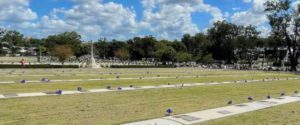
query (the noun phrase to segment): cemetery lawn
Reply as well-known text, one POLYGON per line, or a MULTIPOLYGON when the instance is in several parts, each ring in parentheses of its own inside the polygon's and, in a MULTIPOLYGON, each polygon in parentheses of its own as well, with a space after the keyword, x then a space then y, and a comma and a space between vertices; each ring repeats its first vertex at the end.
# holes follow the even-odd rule
POLYGON ((98 70, 76 69, 29 69, 21 70, 9 69, 5 69, 0 71, 0 82, 10 81, 14 81, 17 83, 9 84, 0 84, 0 94, 26 93, 29 92, 44 92, 60 90, 66 91, 67 90, 75 90, 79 87, 86 89, 97 89, 104 88, 109 85, 114 88, 121 87, 127 87, 131 85, 136 87, 150 85, 164 85, 168 84, 195 83, 212 82, 210 81, 219 82, 227 81, 244 80, 261 80, 265 78, 287 78, 298 77, 298 75, 286 73, 271 72, 249 71, 221 70, 206 70, 186 68, 175 68, 173 69, 104 69, 98 70), (44 83, 31 83, 21 84, 19 80, 34 80, 38 81, 42 78, 46 78, 52 80, 68 80, 81 79, 87 81, 65 82, 67 81, 44 83), (92 81, 88 81, 88 79, 98 79, 101 78, 113 78, 110 80, 92 81), (161 77, 172 77, 170 78, 157 78, 158 74, 161 77), (121 79, 116 80, 116 76, 120 76, 121 79), (122 79, 123 78, 137 78, 135 79, 122 79), (145 77, 145 79, 137 79, 140 77, 145 77))
MULTIPOLYGON (((291 95, 296 90, 300 88, 299 80, 290 80, 286 81, 260 82, 249 84, 229 84, 206 86, 163 89, 144 90, 102 93, 71 95, 36 97, 24 98, 4 99, 0 100, 0 124, 11 124, 34 125, 38 124, 59 125, 71 124, 74 125, 80 125, 84 124, 91 125, 108 125, 112 124, 117 125, 123 123, 131 122, 148 119, 163 117, 166 109, 170 107, 174 110, 175 114, 179 114, 197 111, 207 109, 225 106, 228 100, 233 100, 234 104, 245 102, 247 102, 247 96, 253 96, 255 100, 262 100, 269 93, 274 97, 278 97, 280 93, 284 91, 287 95, 291 95)), ((284 105, 278 108, 272 108, 265 110, 258 111, 257 117, 255 112, 241 115, 227 118, 208 123, 206 124, 222 124, 226 123, 231 124, 249 124, 256 123, 260 124, 265 117, 267 120, 266 124, 270 124, 281 120, 283 121, 274 123, 294 123, 294 121, 299 121, 300 117, 292 116, 288 114, 295 114, 299 116, 300 104, 295 102, 294 104, 284 105), (254 117, 259 119, 258 123, 253 121, 255 121, 254 117), (297 113, 291 113, 291 111, 295 111, 297 113), (292 118, 283 119, 290 116, 292 118)))
POLYGON ((19 83, 11 84, 1 84, 0 87, 0 94, 25 93, 26 92, 44 92, 51 91, 53 92, 57 90, 76 90, 78 86, 84 89, 95 89, 106 88, 108 85, 114 88, 121 87, 127 87, 131 85, 135 87, 151 85, 167 85, 168 83, 173 84, 189 83, 193 83, 216 82, 232 81, 239 80, 250 80, 254 79, 257 80, 261 80, 267 78, 288 78, 288 77, 292 78, 296 77, 296 75, 288 74, 284 74, 282 75, 274 75, 270 76, 258 75, 240 76, 242 75, 230 76, 224 76, 220 77, 216 76, 207 77, 203 77, 195 78, 197 77, 179 78, 167 78, 155 79, 157 78, 151 79, 144 79, 138 80, 140 79, 132 80, 115 80, 95 81, 91 81, 69 82, 61 82, 39 83, 29 83, 23 84, 19 83))

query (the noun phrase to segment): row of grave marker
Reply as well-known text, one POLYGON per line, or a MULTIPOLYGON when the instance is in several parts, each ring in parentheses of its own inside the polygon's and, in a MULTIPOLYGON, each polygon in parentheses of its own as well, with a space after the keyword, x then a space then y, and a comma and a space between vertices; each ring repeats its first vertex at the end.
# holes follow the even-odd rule
MULTIPOLYGON (((115 91, 125 91, 132 90, 151 89, 167 88, 186 87, 198 86, 209 85, 224 84, 237 83, 249 83, 263 81, 275 81, 273 80, 246 80, 244 81, 232 81, 218 82, 200 83, 194 83, 186 84, 188 83, 182 84, 173 84, 173 85, 169 83, 166 85, 152 86, 148 86, 134 87, 133 85, 129 85, 129 87, 122 87, 112 88, 112 87, 108 85, 105 89, 97 89, 85 90, 81 87, 77 87, 76 91, 69 91, 57 90, 53 92, 42 92, 30 93, 12 94, 6 94, 0 95, 0 99, 4 99, 20 97, 27 97, 38 96, 57 95, 73 94, 88 93, 104 92, 115 91)), ((299 78, 289 78, 287 79, 274 79, 277 80, 296 80, 299 78)))
MULTIPOLYGON (((200 78, 200 76, 199 75, 193 76, 182 76, 178 77, 180 76, 173 77, 167 76, 169 77, 162 77, 159 75, 156 76, 158 77, 144 77, 144 76, 136 78, 120 78, 120 76, 116 76, 116 78, 107 78, 91 79, 80 79, 64 80, 51 80, 47 78, 41 78, 41 80, 39 81, 30 81, 25 79, 21 80, 20 79, 20 83, 48 83, 52 81, 53 82, 68 82, 85 81, 93 81, 110 80, 128 80, 141 79, 139 80, 144 79, 156 79, 177 78, 175 79, 182 78, 191 78, 195 77, 196 78, 200 78)), ((4 81, 0 82, 0 84, 8 84, 17 83, 14 81, 4 81)), ((262 79, 265 80, 273 80, 280 79, 275 77, 270 79, 268 78, 262 79)), ((247 82, 247 80, 244 81, 247 82)), ((208 76, 203 76, 206 77, 208 76)), ((201 77, 203 77, 202 75, 201 77)))

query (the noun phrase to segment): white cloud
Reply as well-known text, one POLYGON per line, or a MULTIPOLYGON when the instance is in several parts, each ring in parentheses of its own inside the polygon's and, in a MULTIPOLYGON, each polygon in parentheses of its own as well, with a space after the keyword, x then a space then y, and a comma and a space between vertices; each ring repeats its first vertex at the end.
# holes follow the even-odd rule
POLYGON ((246 11, 243 11, 234 13, 232 17, 231 18, 232 22, 241 25, 253 25, 258 26, 264 24, 268 21, 266 14, 264 11, 264 8, 265 10, 264 3, 268 0, 253 0, 252 3, 253 4, 252 8, 246 11))
POLYGON ((233 23, 240 25, 253 25, 258 26, 266 23, 267 19, 266 15, 264 14, 256 14, 250 11, 242 11, 244 12, 239 12, 234 14, 231 18, 233 23))
POLYGON ((270 32, 270 28, 266 27, 268 20, 266 13, 264 12, 265 8, 264 3, 268 0, 244 0, 244 2, 248 3, 252 2, 252 8, 249 9, 249 10, 237 12, 232 15, 231 17, 231 21, 236 24, 240 25, 249 26, 247 25, 252 25, 257 26, 259 31, 261 31, 261 36, 266 37, 270 32))
POLYGON ((226 19, 230 14, 226 12, 224 14, 216 7, 204 3, 203 0, 143 0, 141 1, 144 8, 141 21, 137 21, 135 9, 129 7, 125 7, 121 4, 113 2, 105 2, 102 0, 71 0, 75 4, 70 8, 55 8, 47 15, 43 15, 37 20, 37 14, 29 8, 30 0, 0 0, 0 7, 6 7, 5 10, 0 9, 0 22, 18 22, 13 26, 27 35, 32 35, 35 37, 45 37, 52 34, 55 34, 67 31, 77 31, 82 35, 84 40, 94 40, 103 37, 122 39, 126 39, 135 36, 141 35, 141 31, 145 31, 144 35, 148 34, 148 33, 157 37, 169 39, 181 38, 183 34, 188 33, 193 34, 200 32, 199 28, 192 20, 192 14, 204 12, 211 14, 213 18, 210 20, 210 24, 216 21, 226 19))
POLYGON ((192 14, 198 12, 203 12, 210 13, 214 18, 209 22, 213 23, 214 21, 223 20, 224 18, 222 12, 217 8, 210 5, 206 4, 201 0, 143 0, 142 3, 145 9, 143 15, 143 19, 141 23, 143 27, 148 27, 152 33, 157 33, 159 38, 170 38, 168 39, 180 38, 184 33, 194 34, 200 31, 197 25, 192 22, 192 14))
POLYGON ((131 35, 137 32, 139 26, 136 21, 136 15, 134 10, 124 7, 123 5, 112 2, 104 3, 98 0, 72 0, 76 4, 69 9, 58 8, 54 8, 49 16, 43 16, 40 21, 39 21, 30 25, 26 24, 33 29, 40 30, 40 34, 44 34, 38 36, 46 36, 50 34, 55 34, 67 31, 77 31, 82 35, 85 40, 97 39, 101 37, 124 38, 123 34, 124 35, 131 35))
POLYGON ((29 6, 29 0, 1 0, 0 3, 0 22, 20 23, 27 21, 31 21, 37 19, 37 14, 30 9, 29 6))

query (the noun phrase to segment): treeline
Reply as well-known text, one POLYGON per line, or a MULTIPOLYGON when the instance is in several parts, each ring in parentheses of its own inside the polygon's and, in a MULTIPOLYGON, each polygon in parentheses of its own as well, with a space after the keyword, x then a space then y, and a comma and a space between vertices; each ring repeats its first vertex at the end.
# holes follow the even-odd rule
MULTIPOLYGON (((122 60, 141 60, 145 58, 153 58, 159 61, 166 62, 170 61, 175 62, 181 62, 194 61, 204 63, 209 63, 215 60, 221 61, 225 61, 225 63, 234 63, 241 58, 251 49, 255 49, 257 47, 268 47, 269 40, 259 37, 259 33, 254 26, 240 26, 224 21, 216 22, 213 27, 209 29, 207 33, 198 33, 194 35, 185 34, 181 39, 172 41, 168 40, 159 40, 152 36, 136 37, 125 41, 100 39, 94 42, 95 55, 103 59, 118 58, 122 60), (235 55, 235 50, 240 50, 238 55, 235 55)), ((4 31, 0 42, 7 42, 12 49, 14 46, 35 47, 41 48, 43 55, 50 55, 54 54, 59 50, 64 51, 71 47, 71 54, 77 57, 89 54, 90 50, 90 41, 81 41, 81 36, 75 32, 67 32, 55 35, 51 35, 44 39, 28 38, 24 38, 22 34, 16 31, 4 31), (62 45, 61 49, 57 48, 62 45)))
MULTIPOLYGON (((172 41, 168 40, 159 40, 152 36, 140 37, 135 37, 126 41, 99 39, 98 41, 94 41, 95 52, 96 56, 103 59, 118 58, 121 60, 140 60, 146 58, 152 58, 162 62, 181 62, 194 61, 205 64, 215 62, 220 62, 230 64, 241 62, 247 63, 250 66, 258 59, 262 48, 264 51, 263 55, 267 60, 271 60, 275 63, 281 63, 287 53, 288 54, 291 70, 295 71, 297 67, 299 55, 300 17, 300 6, 296 9, 291 8, 291 0, 282 0, 272 1, 272 0, 265 3, 266 9, 272 30, 271 35, 266 38, 259 37, 260 33, 255 26, 241 26, 224 21, 215 22, 212 27, 208 29, 206 33, 198 33, 194 35, 185 34, 181 39, 172 41)), ((77 57, 89 54, 90 50, 89 41, 82 41, 80 35, 75 32, 67 32, 55 35, 48 36, 47 38, 41 39, 31 38, 33 39, 25 39, 23 35, 16 31, 2 31, 0 33, 1 42, 7 42, 12 50, 14 46, 26 46, 24 47, 37 46, 41 50, 44 55, 53 55, 59 57, 61 61, 73 55, 77 57)), ((0 53, 3 54, 2 49, 0 53)))

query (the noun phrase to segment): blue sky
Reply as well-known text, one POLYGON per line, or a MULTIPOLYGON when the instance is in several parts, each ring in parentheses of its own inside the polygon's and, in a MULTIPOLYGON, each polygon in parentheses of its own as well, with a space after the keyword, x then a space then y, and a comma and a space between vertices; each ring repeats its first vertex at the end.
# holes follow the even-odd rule
POLYGON ((68 31, 75 31, 81 34, 83 40, 96 40, 102 37, 113 39, 127 39, 138 36, 152 35, 160 39, 180 39, 182 35, 186 33, 193 34, 200 32, 204 32, 207 28, 211 27, 214 22, 220 20, 224 20, 241 25, 255 25, 262 32, 261 35, 266 36, 270 31, 265 13, 263 12, 264 8, 263 3, 267 0, 0 0, 0 24, 2 28, 18 30, 28 36, 41 38, 50 35, 68 31))

